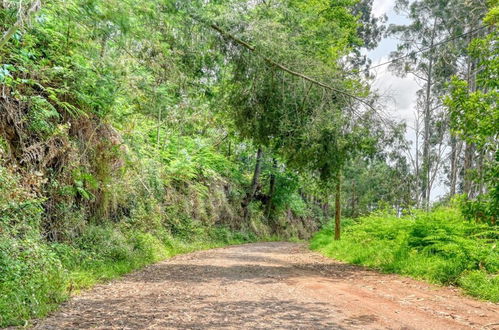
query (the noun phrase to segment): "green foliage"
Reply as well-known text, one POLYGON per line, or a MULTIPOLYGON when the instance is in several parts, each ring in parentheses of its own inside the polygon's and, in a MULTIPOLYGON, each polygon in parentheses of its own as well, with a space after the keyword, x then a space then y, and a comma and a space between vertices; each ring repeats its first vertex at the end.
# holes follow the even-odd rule
POLYGON ((22 240, 4 235, 0 235, 0 293, 0 326, 22 325, 31 318, 43 316, 57 307, 59 303, 67 299, 71 293, 88 287, 98 282, 111 279, 151 263, 182 253, 227 245, 254 241, 256 236, 243 232, 236 232, 223 228, 203 228, 203 234, 192 238, 188 241, 173 237, 167 234, 156 236, 150 233, 131 230, 122 230, 108 226, 89 226, 75 242, 70 244, 56 243, 48 243, 38 238, 27 238, 22 240))
MULTIPOLYGON (((307 237, 328 216, 331 186, 344 169, 346 190, 354 182, 361 197, 359 214, 388 204, 407 209, 412 203, 403 181, 410 176, 404 162, 379 154, 385 143, 395 149, 373 110, 364 111, 357 100, 368 97, 369 89, 357 70, 348 70, 348 64, 359 61, 362 42, 373 48, 377 41, 366 37, 375 20, 364 26, 358 20, 370 21, 371 1, 322 1, 218 1, 46 0, 29 24, 22 26, 0 49, 0 108, 0 162, 0 325, 18 325, 30 318, 44 315, 73 292, 173 255, 198 249, 265 239, 307 237), (255 160, 254 155, 257 148, 265 149, 262 170, 247 220, 241 206, 251 182, 255 160), (207 23, 215 23, 228 32, 256 46, 253 53, 220 36, 207 23), (285 71, 261 57, 266 57, 334 87, 328 89, 285 71)), ((403 269, 401 256, 436 258, 432 276, 440 281, 460 281, 460 271, 469 271, 470 280, 481 275, 472 271, 495 272, 496 263, 460 237, 463 226, 440 223, 430 232, 411 219, 401 225, 382 219, 389 230, 384 231, 366 223, 358 233, 354 221, 344 221, 349 235, 373 245, 356 258, 360 263, 371 251, 379 264, 389 261, 392 269, 403 269), (391 248, 398 250, 397 255, 390 255, 391 248), (465 263, 453 262, 467 258, 465 263)), ((10 28, 20 14, 9 0, 0 4, 0 36, 10 28)))
POLYGON ((370 213, 375 210, 383 209, 387 205, 391 208, 402 210, 409 210, 415 203, 412 185, 414 178, 409 169, 409 165, 404 157, 397 154, 394 161, 386 161, 383 155, 379 154, 372 158, 358 157, 347 163, 344 171, 343 196, 343 213, 348 217, 356 217, 370 213))
POLYGON ((499 272, 499 252, 496 246, 499 239, 499 232, 497 228, 465 221, 457 209, 441 208, 428 213, 419 212, 400 218, 390 213, 375 213, 345 226, 344 234, 341 241, 333 241, 332 226, 326 227, 311 240, 311 248, 319 251, 330 257, 375 268, 387 272, 412 276, 440 284, 450 284, 459 285, 469 294, 496 302, 499 301, 497 276, 499 272))
POLYGON ((467 199, 464 195, 460 200, 460 207, 462 212, 466 218, 475 221, 479 223, 487 223, 491 225, 497 225, 497 217, 499 213, 499 187, 492 187, 488 194, 480 195, 476 199, 472 200, 467 199))
POLYGON ((34 132, 40 133, 48 135, 54 131, 54 126, 51 119, 58 119, 60 116, 54 106, 48 102, 45 98, 38 96, 34 96, 29 99, 28 103, 30 104, 30 112, 27 117, 29 121, 29 128, 34 132))
POLYGON ((499 277, 496 275, 492 275, 482 270, 476 270, 463 273, 458 280, 458 284, 467 292, 473 296, 492 301, 497 301, 499 294, 499 277))
POLYGON ((0 326, 17 325, 22 325, 23 321, 35 316, 44 315, 55 308, 66 296, 66 274, 60 261, 50 247, 44 244, 37 239, 28 239, 20 240, 0 235, 0 271, 2 275, 0 279, 0 321, 0 326))
POLYGON ((486 157, 483 166, 483 174, 473 176, 474 172, 468 171, 465 175, 471 180, 488 185, 488 192, 463 204, 463 210, 469 218, 484 222, 496 223, 499 212, 499 151, 497 142, 499 122, 499 109, 496 102, 499 97, 499 51, 497 45, 499 38, 497 30, 497 12, 499 8, 497 1, 491 1, 489 12, 485 19, 486 24, 490 25, 491 32, 486 37, 474 39, 470 44, 468 49, 471 59, 479 65, 476 81, 472 86, 464 79, 455 76, 450 83, 450 94, 446 97, 445 102, 450 112, 450 120, 453 133, 468 143, 475 145, 481 154, 490 155, 486 157))
POLYGON ((0 163, 0 234, 10 235, 22 237, 29 234, 33 228, 39 229, 42 213, 42 200, 28 191, 20 185, 20 178, 10 170, 4 167, 0 163))
MULTIPOLYGON (((452 92, 451 97, 447 99, 447 104, 451 110, 451 119, 455 134, 460 136, 469 142, 474 143, 481 147, 487 147, 487 144, 492 143, 491 139, 497 134, 497 128, 499 124, 499 112, 496 107, 495 102, 499 96, 499 92, 495 89, 486 93, 480 91, 470 92, 469 87, 467 82, 455 78, 452 82, 452 92)), ((493 82, 488 79, 487 83, 497 85, 499 82, 493 82)), ((499 70, 495 68, 489 68, 489 70, 499 70)), ((499 67, 499 61, 494 65, 499 67)))

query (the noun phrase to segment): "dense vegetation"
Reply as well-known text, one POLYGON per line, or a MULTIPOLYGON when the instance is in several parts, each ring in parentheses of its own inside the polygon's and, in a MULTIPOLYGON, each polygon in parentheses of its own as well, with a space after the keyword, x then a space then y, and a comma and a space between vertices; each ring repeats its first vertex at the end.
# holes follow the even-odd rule
POLYGON ((341 241, 333 241, 332 236, 332 226, 326 226, 311 240, 311 248, 319 251, 327 256, 352 263, 368 266, 386 272, 407 275, 439 284, 460 286, 470 295, 496 302, 499 302, 499 252, 496 246, 499 233, 486 224, 478 225, 465 220, 455 208, 440 208, 429 213, 418 211, 403 217, 387 212, 380 212, 354 220, 345 221, 345 230, 341 241))
MULTIPOLYGON (((414 206, 429 210, 432 187, 441 179, 450 192, 434 205, 435 209, 429 213, 410 208, 400 208, 398 204, 387 205, 388 209, 396 206, 394 211, 375 212, 369 215, 344 221, 348 225, 341 241, 333 241, 331 225, 323 228, 312 240, 311 247, 330 257, 375 268, 383 271, 408 275, 440 284, 457 285, 473 296, 497 302, 499 298, 499 256, 497 248, 499 233, 497 228, 499 179, 498 168, 499 163, 498 138, 499 129, 498 88, 498 52, 497 45, 498 1, 475 1, 471 2, 427 0, 410 1, 398 0, 395 9, 409 20, 408 25, 391 25, 387 32, 400 38, 398 49, 392 53, 391 70, 402 76, 412 74, 422 87, 418 94, 418 102, 414 127, 416 136, 415 151, 408 153, 413 168, 409 192, 414 206)), ((371 173, 372 177, 384 178, 383 174, 371 173)), ((408 191, 399 187, 401 195, 408 191)))
MULTIPOLYGON (((355 218, 389 206, 401 214, 415 207, 430 208, 431 188, 440 177, 450 188, 442 203, 461 192, 466 224, 455 211, 451 211, 456 236, 491 231, 482 239, 497 240, 498 193, 497 108, 497 2, 441 1, 399 1, 398 8, 409 10, 412 26, 385 28, 384 19, 371 16, 372 0, 179 1, 165 0, 110 0, 26 1, 4 0, 0 5, 0 326, 23 323, 31 317, 43 316, 73 291, 180 252, 219 245, 267 239, 307 238, 335 215, 335 236, 339 240, 341 212, 355 218), (410 143, 404 139, 405 125, 386 117, 379 97, 371 89, 370 60, 363 54, 377 45, 384 33, 420 40, 423 52, 415 52, 410 42, 399 47, 412 55, 394 60, 392 68, 402 75, 411 72, 426 81, 420 94, 423 146, 416 145, 415 162, 410 143), (464 30, 446 29, 471 12, 467 6, 477 6, 464 30), (452 52, 431 47, 451 36, 452 52), (420 23, 434 17, 433 30, 420 23), (454 55, 440 62, 443 53, 454 55)), ((497 295, 481 293, 498 284, 486 274, 497 274, 497 264, 483 264, 480 253, 478 267, 470 262, 442 275, 420 276, 446 283, 461 283, 465 288, 476 278, 487 279, 478 295, 492 299, 497 295)), ((370 224, 388 232, 407 223, 394 216, 373 216, 370 224)), ((369 232, 368 226, 350 227, 344 244, 354 244, 350 236, 355 227, 369 232)), ((490 243, 473 238, 481 254, 490 243)), ((438 265, 449 268, 445 261, 436 260, 438 265)))

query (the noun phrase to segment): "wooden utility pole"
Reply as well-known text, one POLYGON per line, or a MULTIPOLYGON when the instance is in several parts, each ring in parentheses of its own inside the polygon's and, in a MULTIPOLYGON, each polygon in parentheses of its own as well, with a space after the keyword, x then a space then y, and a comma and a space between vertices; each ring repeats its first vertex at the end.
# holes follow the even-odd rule
POLYGON ((335 232, 334 239, 336 240, 340 240, 341 236, 341 174, 339 174, 338 177, 336 185, 335 207, 335 232))

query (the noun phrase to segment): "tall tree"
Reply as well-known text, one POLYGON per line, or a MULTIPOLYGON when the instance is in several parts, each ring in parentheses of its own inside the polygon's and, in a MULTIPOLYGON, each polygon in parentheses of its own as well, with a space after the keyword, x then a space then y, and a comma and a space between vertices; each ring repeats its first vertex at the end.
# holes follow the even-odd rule
POLYGON ((418 93, 418 109, 421 113, 423 123, 421 175, 419 187, 423 206, 428 207, 431 193, 431 173, 435 163, 431 157, 432 149, 432 133, 436 117, 435 111, 439 108, 438 94, 436 95, 435 87, 437 80, 437 60, 440 56, 439 50, 433 47, 445 37, 445 31, 444 16, 446 1, 424 0, 411 2, 404 0, 398 0, 395 7, 398 12, 407 15, 411 23, 407 25, 392 25, 389 29, 389 33, 398 37, 399 43, 396 51, 390 55, 396 61, 389 67, 397 74, 403 76, 410 74, 420 81, 422 88, 418 93))
POLYGON ((484 21, 489 32, 485 37, 473 40, 468 49, 471 60, 477 68, 472 72, 473 78, 469 80, 469 74, 454 78, 451 84, 451 94, 446 100, 446 105, 450 108, 451 122, 454 134, 465 141, 467 145, 474 146, 478 152, 480 163, 480 167, 474 176, 468 176, 465 182, 466 187, 464 191, 469 201, 465 208, 467 215, 481 221, 488 221, 495 224, 499 211, 499 152, 497 143, 499 131, 499 113, 497 101, 499 97, 499 82, 498 78, 499 66, 499 56, 497 46, 499 35, 496 28, 499 21, 499 3, 497 1, 491 3, 491 8, 484 21), (485 186, 472 196, 471 183, 482 185, 487 184, 489 192, 485 193, 485 186))
MULTIPOLYGON (((428 207, 431 195, 432 188, 442 173, 446 157, 448 139, 450 144, 449 165, 449 185, 452 193, 456 192, 461 145, 457 139, 449 134, 448 125, 449 120, 442 103, 442 99, 447 92, 447 83, 452 75, 460 71, 460 62, 467 44, 478 26, 474 23, 483 15, 484 1, 471 2, 459 0, 448 1, 432 0, 411 1, 401 0, 397 2, 396 9, 407 16, 411 22, 407 25, 391 26, 389 32, 399 38, 398 51, 391 53, 395 61, 391 67, 396 73, 404 76, 408 74, 412 74, 422 87, 418 94, 418 106, 419 116, 422 120, 422 146, 421 157, 419 157, 420 150, 416 150, 416 159, 421 158, 421 164, 416 171, 420 172, 418 185, 423 206, 428 207)), ((471 145, 466 144, 465 166, 469 166, 473 154, 471 145)))

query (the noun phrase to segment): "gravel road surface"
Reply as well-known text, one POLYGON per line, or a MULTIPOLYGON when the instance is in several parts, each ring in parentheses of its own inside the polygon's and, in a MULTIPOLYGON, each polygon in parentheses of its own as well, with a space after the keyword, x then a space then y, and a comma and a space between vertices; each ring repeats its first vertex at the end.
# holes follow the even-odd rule
POLYGON ((106 284, 100 285, 73 298, 47 319, 37 322, 35 329, 81 329, 86 328, 113 329, 470 329, 499 329, 499 305, 480 301, 465 297, 456 289, 438 287, 396 275, 388 275, 331 260, 309 251, 303 244, 285 243, 258 243, 199 252, 178 256, 151 266, 106 284))

